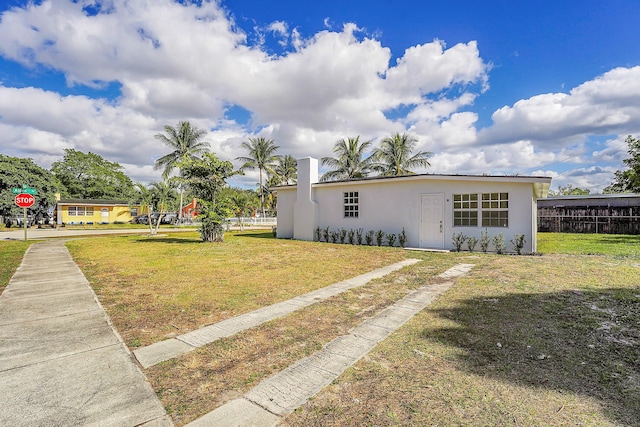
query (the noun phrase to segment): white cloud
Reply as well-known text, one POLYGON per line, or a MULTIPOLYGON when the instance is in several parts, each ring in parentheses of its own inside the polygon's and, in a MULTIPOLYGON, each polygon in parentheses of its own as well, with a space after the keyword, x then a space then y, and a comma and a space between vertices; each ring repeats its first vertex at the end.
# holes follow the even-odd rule
POLYGON ((516 102, 512 107, 506 106, 499 109, 492 116, 494 124, 480 132, 479 137, 481 143, 509 142, 515 139, 528 139, 536 141, 538 146, 554 147, 571 144, 591 134, 602 135, 627 132, 640 128, 640 70, 640 66, 629 68, 617 68, 607 72, 593 80, 584 83, 571 90, 568 94, 560 93, 543 94, 516 102))
MULTIPOLYGON (((283 48, 281 54, 268 53, 263 41, 254 44, 216 0, 186 5, 167 0, 113 0, 97 15, 86 14, 82 8, 93 1, 47 0, 4 12, 0 21, 0 55, 28 67, 61 72, 70 84, 98 86, 117 81, 122 93, 117 99, 95 99, 85 96, 63 96, 51 90, 0 86, 0 147, 3 153, 33 157, 47 167, 64 148, 92 151, 123 165, 134 180, 159 179, 152 163, 168 150, 152 138, 165 125, 188 119, 196 126, 208 129, 212 149, 222 158, 231 160, 243 154, 239 144, 255 134, 275 139, 283 154, 321 157, 330 155, 333 144, 343 137, 361 135, 361 139, 377 141, 394 132, 410 131, 419 137, 419 149, 434 152, 432 172, 459 173, 515 172, 562 160, 569 152, 564 149, 583 144, 588 135, 630 133, 640 130, 640 67, 614 69, 565 93, 542 94, 499 109, 493 115, 493 126, 477 130, 478 114, 470 109, 487 88, 490 66, 481 56, 475 40, 448 47, 440 39, 409 47, 394 62, 391 50, 354 23, 344 23, 340 29, 326 18, 324 30, 305 38, 294 24, 278 20, 265 25, 255 24, 259 37, 273 37, 283 48), (236 104, 252 114, 248 126, 234 122, 227 111, 236 104), (389 111, 404 111, 395 118, 389 111)), ((608 148, 571 160, 587 170, 595 160, 619 164, 625 153, 611 142, 608 148)), ((237 181, 252 187, 258 178, 250 173, 237 181)), ((601 179, 609 172, 606 168, 589 176, 601 179)))

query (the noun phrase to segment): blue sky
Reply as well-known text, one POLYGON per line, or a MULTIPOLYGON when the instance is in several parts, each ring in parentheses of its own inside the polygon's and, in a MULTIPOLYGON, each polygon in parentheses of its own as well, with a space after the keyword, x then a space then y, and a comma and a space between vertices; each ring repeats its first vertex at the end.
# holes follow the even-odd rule
MULTIPOLYGON (((524 174, 553 176, 553 186, 571 184, 598 192, 611 181, 626 155, 625 136, 640 132, 640 37, 637 30, 640 2, 634 0, 513 2, 509 1, 327 1, 310 3, 271 0, 236 2, 107 1, 60 0, 33 2, 9 0, 0 3, 0 153, 31 158, 46 168, 61 157, 65 147, 95 152, 110 160, 119 162, 133 179, 148 182, 160 179, 152 164, 167 151, 152 138, 164 125, 186 120, 209 131, 208 139, 217 156, 231 160, 242 155, 241 142, 256 135, 275 139, 283 155, 328 157, 336 140, 357 135, 376 143, 394 132, 410 132, 419 138, 419 149, 433 152, 432 167, 421 172, 464 174, 524 174)), ((251 187, 257 182, 257 174, 250 173, 233 184, 251 187)))

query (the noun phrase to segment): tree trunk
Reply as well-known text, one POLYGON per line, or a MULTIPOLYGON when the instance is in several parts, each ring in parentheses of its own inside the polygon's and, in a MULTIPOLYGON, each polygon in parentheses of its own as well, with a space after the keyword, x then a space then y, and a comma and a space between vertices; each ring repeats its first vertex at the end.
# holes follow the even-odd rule
POLYGON ((224 242, 224 227, 220 224, 215 224, 205 225, 204 222, 201 226, 200 231, 203 242, 224 242))
POLYGON ((264 193, 262 184, 263 176, 262 172, 262 168, 260 168, 260 179, 259 188, 261 200, 262 217, 264 218, 265 216, 264 197, 264 193))
POLYGON ((178 217, 179 224, 182 224, 183 214, 183 188, 181 183, 180 188, 180 197, 178 217))

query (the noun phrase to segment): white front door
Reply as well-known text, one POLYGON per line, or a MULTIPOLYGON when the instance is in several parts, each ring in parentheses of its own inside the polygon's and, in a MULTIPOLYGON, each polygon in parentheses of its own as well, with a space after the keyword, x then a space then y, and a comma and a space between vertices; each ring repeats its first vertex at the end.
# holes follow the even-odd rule
POLYGON ((109 209, 107 208, 101 208, 101 222, 104 223, 109 223, 109 209))
POLYGON ((444 220, 443 216, 444 210, 444 194, 439 193, 437 194, 423 194, 421 197, 421 216, 420 239, 420 247, 427 248, 444 249, 444 220))

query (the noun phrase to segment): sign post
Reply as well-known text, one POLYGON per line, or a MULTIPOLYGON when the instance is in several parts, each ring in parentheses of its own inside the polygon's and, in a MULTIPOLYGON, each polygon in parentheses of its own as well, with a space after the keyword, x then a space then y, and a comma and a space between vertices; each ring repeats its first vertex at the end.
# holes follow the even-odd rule
POLYGON ((32 194, 25 193, 21 193, 16 195, 14 201, 17 206, 23 208, 23 216, 24 236, 24 240, 27 241, 27 208, 31 207, 35 203, 35 199, 32 194))

